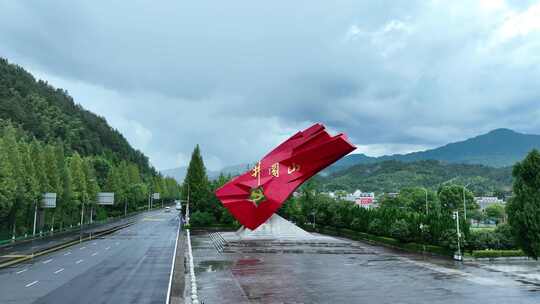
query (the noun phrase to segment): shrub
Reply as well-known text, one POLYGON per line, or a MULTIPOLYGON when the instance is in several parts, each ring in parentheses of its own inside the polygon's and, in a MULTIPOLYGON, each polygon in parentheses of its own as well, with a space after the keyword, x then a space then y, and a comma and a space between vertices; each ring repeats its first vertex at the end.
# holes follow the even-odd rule
POLYGON ((507 257, 521 257, 526 255, 520 250, 474 250, 472 253, 473 257, 478 258, 488 258, 507 257))
POLYGON ((201 227, 210 226, 216 223, 216 219, 215 219, 214 215, 208 212, 203 212, 197 211, 192 214, 191 215, 190 220, 190 224, 195 227, 201 227))

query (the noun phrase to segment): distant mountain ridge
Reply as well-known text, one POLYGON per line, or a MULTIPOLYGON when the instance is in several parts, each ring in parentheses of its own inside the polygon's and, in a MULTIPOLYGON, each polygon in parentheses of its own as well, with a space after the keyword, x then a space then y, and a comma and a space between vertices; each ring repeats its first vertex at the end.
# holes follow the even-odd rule
MULTIPOLYGON (((248 164, 238 164, 240 165, 227 166, 220 170, 215 171, 211 170, 207 170, 207 177, 211 180, 218 178, 220 174, 230 175, 235 176, 233 175, 238 175, 248 170, 250 165, 248 164)), ((183 166, 181 167, 173 168, 171 169, 161 170, 161 173, 165 176, 171 177, 180 183, 183 181, 187 172, 187 166, 183 166)))
POLYGON ((465 164, 478 164, 497 168, 511 166, 516 162, 524 158, 528 152, 535 148, 540 150, 540 135, 526 134, 521 133, 508 129, 500 128, 478 136, 462 141, 452 143, 433 149, 405 154, 399 154, 376 157, 372 157, 361 154, 352 154, 345 157, 337 162, 328 169, 326 173, 336 172, 358 164, 371 164, 383 161, 394 160, 405 162, 410 162, 422 160, 436 160, 448 163, 465 164))

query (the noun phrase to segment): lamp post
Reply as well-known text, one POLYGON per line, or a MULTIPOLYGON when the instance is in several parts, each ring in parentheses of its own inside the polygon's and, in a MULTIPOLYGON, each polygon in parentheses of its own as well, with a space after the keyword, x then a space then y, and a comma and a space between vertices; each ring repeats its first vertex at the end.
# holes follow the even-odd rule
POLYGON ((457 257, 455 254, 454 259, 457 260, 462 260, 462 258, 460 246, 460 239, 461 235, 459 227, 459 212, 454 210, 453 217, 456 221, 457 237, 457 250, 458 248, 457 257))

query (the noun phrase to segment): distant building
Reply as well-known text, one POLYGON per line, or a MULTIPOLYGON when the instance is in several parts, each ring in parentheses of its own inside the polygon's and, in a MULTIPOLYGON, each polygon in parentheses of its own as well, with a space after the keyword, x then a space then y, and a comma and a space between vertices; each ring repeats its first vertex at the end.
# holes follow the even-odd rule
POLYGON ((500 199, 496 197, 475 197, 475 202, 479 205, 481 210, 483 210, 487 207, 493 204, 505 204, 505 201, 500 199))

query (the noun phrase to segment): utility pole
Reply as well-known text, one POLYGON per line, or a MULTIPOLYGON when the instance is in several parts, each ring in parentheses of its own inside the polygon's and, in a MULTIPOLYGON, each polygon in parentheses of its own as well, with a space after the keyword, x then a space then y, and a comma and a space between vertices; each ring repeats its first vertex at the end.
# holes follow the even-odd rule
POLYGON ((426 214, 427 216, 429 214, 428 207, 429 209, 428 204, 428 192, 426 188, 424 187, 421 188, 425 191, 425 204, 426 214))
POLYGON ((466 204, 465 191, 466 187, 467 187, 472 184, 470 183, 469 183, 464 186, 463 187, 463 198, 464 214, 464 218, 466 222, 467 220, 467 215, 466 204))

